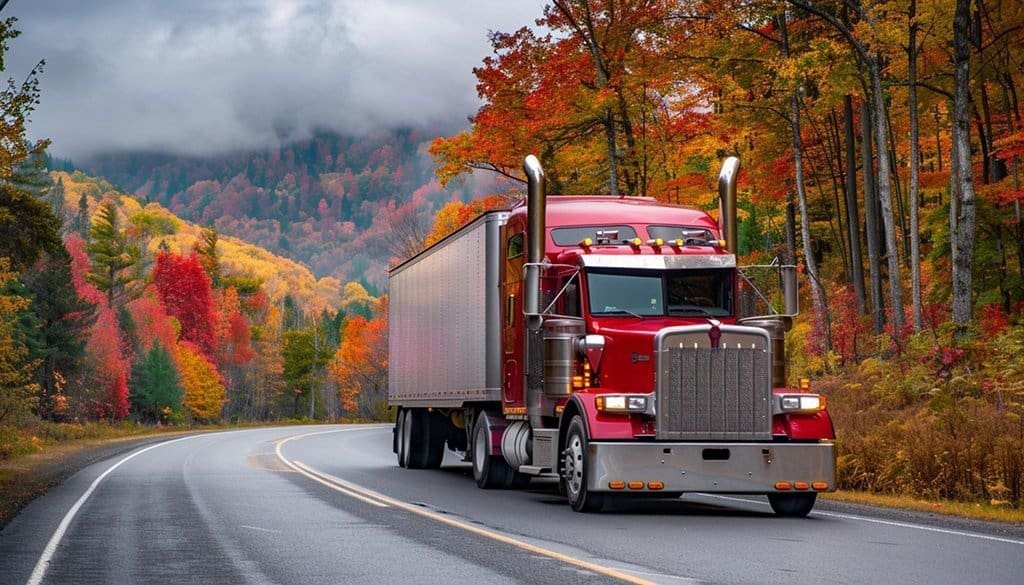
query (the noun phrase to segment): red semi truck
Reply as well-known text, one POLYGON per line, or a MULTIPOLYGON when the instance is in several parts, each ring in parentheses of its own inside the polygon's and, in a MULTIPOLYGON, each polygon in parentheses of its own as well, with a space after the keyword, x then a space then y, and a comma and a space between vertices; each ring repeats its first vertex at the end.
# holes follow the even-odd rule
POLYGON ((393 447, 402 468, 437 468, 447 447, 471 462, 475 481, 482 488, 523 487, 535 476, 556 477, 574 511, 598 511, 612 497, 676 497, 684 492, 766 494, 775 513, 786 516, 806 516, 819 493, 835 489, 833 430, 823 397, 810 392, 804 379, 797 388, 787 388, 783 336, 797 310, 795 266, 772 266, 781 293, 765 295, 736 261, 736 157, 725 159, 719 179, 720 224, 703 211, 636 197, 546 197, 544 173, 539 161, 531 155, 523 163, 529 186, 526 200, 506 210, 489 212, 390 271, 389 404, 398 408, 393 447), (785 306, 751 315, 742 307, 749 298, 785 306))

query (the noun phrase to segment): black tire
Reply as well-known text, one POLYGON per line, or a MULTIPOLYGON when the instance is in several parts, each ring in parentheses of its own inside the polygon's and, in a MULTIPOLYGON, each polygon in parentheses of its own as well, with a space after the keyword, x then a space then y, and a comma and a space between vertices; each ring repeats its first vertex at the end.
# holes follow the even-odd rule
POLYGON ((474 480, 481 489, 498 489, 511 487, 514 478, 513 471, 501 456, 490 456, 490 431, 485 414, 479 413, 474 423, 472 438, 472 463, 474 480))
POLYGON ((399 413, 396 422, 396 450, 399 467, 408 468, 408 450, 409 436, 407 423, 408 413, 408 409, 402 409, 399 413))
POLYGON ((588 455, 588 439, 584 423, 581 417, 576 414, 570 422, 567 431, 565 446, 562 456, 560 480, 570 505, 576 512, 598 512, 603 508, 605 501, 605 494, 591 491, 587 485, 588 455))
POLYGON ((425 415, 427 432, 428 436, 426 442, 426 456, 423 467, 426 469, 436 469, 440 468, 444 457, 448 422, 447 418, 438 412, 425 411, 425 415))
POLYGON ((403 429, 404 446, 406 467, 412 469, 435 469, 439 467, 443 459, 444 449, 443 421, 438 421, 439 416, 423 408, 414 408, 406 411, 406 417, 403 429))
POLYGON ((769 493, 768 498, 769 502, 774 512, 781 517, 791 517, 802 518, 807 516, 815 505, 817 493, 790 493, 786 494, 778 493, 769 493))

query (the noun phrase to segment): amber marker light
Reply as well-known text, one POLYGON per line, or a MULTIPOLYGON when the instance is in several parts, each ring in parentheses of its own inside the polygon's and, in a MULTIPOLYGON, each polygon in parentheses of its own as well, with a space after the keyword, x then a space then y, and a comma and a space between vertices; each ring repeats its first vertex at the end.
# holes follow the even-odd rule
POLYGON ((797 490, 806 490, 810 489, 810 485, 808 483, 804 482, 795 482, 793 487, 797 490))
POLYGON ((653 490, 662 490, 664 487, 664 483, 659 481, 652 481, 647 484, 648 489, 653 490))
POLYGON ((829 488, 828 484, 825 482, 813 482, 812 485, 813 489, 817 491, 821 491, 826 490, 829 488))
POLYGON ((609 488, 615 490, 621 490, 625 488, 625 482, 621 481, 611 481, 607 484, 609 488))
POLYGON ((644 482, 640 481, 629 481, 628 484, 629 489, 634 490, 639 490, 644 488, 644 482))
POLYGON ((784 482, 779 482, 775 483, 775 489, 779 491, 789 491, 792 487, 790 483, 782 481, 784 482))

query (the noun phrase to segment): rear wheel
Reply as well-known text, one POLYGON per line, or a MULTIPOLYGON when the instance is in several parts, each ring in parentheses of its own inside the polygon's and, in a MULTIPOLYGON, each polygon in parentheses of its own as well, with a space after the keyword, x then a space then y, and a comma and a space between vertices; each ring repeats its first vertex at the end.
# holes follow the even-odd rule
POLYGON ((769 502, 776 515, 783 517, 806 517, 812 509, 816 501, 817 493, 799 493, 793 494, 769 493, 768 498, 769 502))
POLYGON ((481 412, 476 418, 473 429, 472 442, 472 459, 473 475, 478 487, 485 489, 507 488, 511 486, 514 480, 514 472, 505 461, 503 457, 491 455, 491 443, 490 430, 486 414, 481 412))
POLYGON ((568 427, 565 448, 562 455, 561 482, 570 505, 576 512, 594 512, 599 511, 603 508, 605 501, 605 494, 591 491, 587 483, 588 462, 587 449, 588 439, 582 418, 578 415, 573 417, 568 427))
POLYGON ((408 467, 407 459, 409 436, 407 424, 408 414, 408 409, 401 409, 396 420, 396 450, 399 466, 404 468, 408 467))
POLYGON ((423 469, 438 468, 443 460, 444 448, 444 425, 446 421, 436 414, 423 408, 416 408, 407 410, 401 433, 403 440, 405 463, 405 467, 413 469, 423 469))

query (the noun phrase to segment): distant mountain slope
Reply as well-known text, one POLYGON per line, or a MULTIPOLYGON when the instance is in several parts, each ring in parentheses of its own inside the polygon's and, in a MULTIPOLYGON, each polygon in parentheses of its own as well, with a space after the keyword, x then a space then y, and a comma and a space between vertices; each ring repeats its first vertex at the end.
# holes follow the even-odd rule
POLYGON ((402 206, 411 206, 425 236, 431 214, 442 204, 454 198, 466 199, 486 191, 488 186, 471 182, 465 195, 457 187, 442 191, 433 179, 433 164, 424 148, 432 135, 410 130, 395 130, 357 139, 324 132, 304 141, 269 150, 244 152, 208 158, 139 153, 126 153, 101 156, 79 163, 79 169, 104 177, 150 201, 159 202, 180 217, 267 248, 273 252, 305 263, 318 275, 331 275, 345 281, 358 279, 379 287, 385 283, 387 261, 395 252, 392 244, 393 218, 402 206))
MULTIPOLYGON (((53 180, 63 185, 65 202, 65 221, 71 230, 86 230, 91 217, 102 200, 108 197, 116 202, 125 221, 126 233, 145 247, 145 261, 152 262, 162 245, 172 252, 187 254, 201 237, 201 227, 183 220, 157 203, 144 203, 134 196, 118 191, 106 180, 90 177, 80 172, 53 172, 53 180)), ((217 247, 222 271, 225 275, 259 279, 270 302, 277 303, 289 293, 300 307, 312 312, 324 309, 335 310, 341 301, 341 282, 333 277, 316 278, 308 268, 297 262, 277 255, 257 245, 251 244, 234 237, 220 236, 217 247)))

